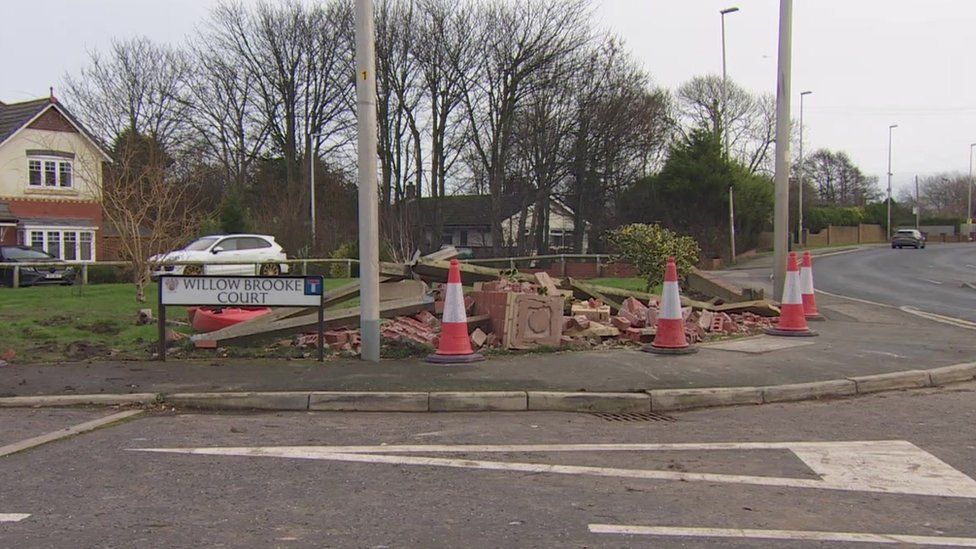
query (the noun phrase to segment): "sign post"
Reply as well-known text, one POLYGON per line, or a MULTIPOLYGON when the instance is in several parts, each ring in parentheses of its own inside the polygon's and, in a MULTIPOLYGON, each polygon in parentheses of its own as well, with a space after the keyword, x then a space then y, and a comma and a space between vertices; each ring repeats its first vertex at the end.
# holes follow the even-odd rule
POLYGON ((324 283, 322 276, 278 276, 270 277, 248 276, 191 276, 163 275, 159 277, 158 313, 159 355, 161 361, 166 361, 165 308, 169 305, 196 306, 241 307, 255 306, 260 307, 318 307, 318 361, 324 361, 324 310, 323 305, 324 283))

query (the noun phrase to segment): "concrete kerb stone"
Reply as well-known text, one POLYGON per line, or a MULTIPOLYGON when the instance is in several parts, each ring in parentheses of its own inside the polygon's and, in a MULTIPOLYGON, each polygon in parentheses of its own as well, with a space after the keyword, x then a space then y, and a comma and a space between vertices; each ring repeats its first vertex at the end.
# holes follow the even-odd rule
POLYGON ((227 393, 178 393, 164 396, 164 402, 174 406, 204 409, 221 410, 269 410, 302 411, 309 410, 309 392, 229 392, 227 393))
POLYGON ((891 390, 919 388, 931 386, 931 382, 928 371, 922 370, 910 370, 904 371, 873 375, 852 377, 847 379, 856 382, 856 389, 858 394, 865 394, 891 390))
POLYGON ((932 386, 939 386, 951 383, 968 381, 976 378, 976 362, 948 366, 927 370, 929 374, 932 386))
POLYGON ((133 393, 131 394, 106 394, 84 395, 46 395, 7 397, 0 398, 0 408, 13 407, 51 407, 97 405, 106 406, 129 405, 146 405, 157 399, 157 393, 133 393))
POLYGON ((506 391, 502 392, 430 392, 429 397, 429 412, 487 411, 526 411, 528 407, 528 397, 525 391, 506 391))
POLYGON ((310 397, 308 409, 316 411, 352 411, 375 412, 429 412, 429 393, 425 392, 313 392, 310 397))
POLYGON ((729 388, 701 388, 679 389, 665 389, 648 391, 651 401, 651 411, 675 411, 688 409, 736 405, 763 404, 763 390, 757 387, 731 387, 729 388))
POLYGON ((610 393, 588 392, 562 392, 528 391, 528 411, 596 412, 611 413, 638 412, 651 412, 651 400, 649 395, 642 393, 610 393))
POLYGON ((850 380, 839 379, 820 382, 800 383, 761 387, 763 395, 763 401, 767 403, 797 401, 850 396, 857 393, 856 383, 850 380))

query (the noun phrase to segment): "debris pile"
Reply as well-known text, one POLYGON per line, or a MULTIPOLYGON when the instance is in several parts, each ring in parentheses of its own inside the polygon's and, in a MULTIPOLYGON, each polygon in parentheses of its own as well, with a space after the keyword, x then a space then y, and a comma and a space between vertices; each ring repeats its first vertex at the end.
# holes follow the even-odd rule
MULTIPOLYGON (((655 294, 596 285, 571 278, 554 279, 545 273, 504 273, 500 270, 469 264, 461 264, 461 280, 473 288, 465 293, 464 304, 472 348, 530 349, 536 347, 591 347, 595 345, 640 345, 654 341, 661 298, 655 294)), ((381 263, 380 301, 381 333, 384 341, 431 348, 437 347, 450 259, 458 255, 454 248, 447 248, 404 264, 381 263)), ((689 342, 696 343, 712 339, 760 333, 775 323, 780 311, 766 300, 747 299, 756 295, 729 285, 720 296, 703 302, 681 297, 682 315, 689 342)), ((292 346, 317 348, 317 310, 280 308, 260 317, 213 332, 193 335, 196 346, 213 348, 267 337, 292 336, 292 346)), ((337 352, 358 352, 360 344, 359 307, 341 307, 343 303, 359 296, 358 281, 327 292, 322 301, 326 304, 324 345, 337 352)))

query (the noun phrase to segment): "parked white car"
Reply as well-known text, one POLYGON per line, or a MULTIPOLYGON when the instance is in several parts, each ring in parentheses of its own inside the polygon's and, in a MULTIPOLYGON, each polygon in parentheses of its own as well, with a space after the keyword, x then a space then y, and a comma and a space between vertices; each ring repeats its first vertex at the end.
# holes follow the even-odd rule
POLYGON ((155 277, 164 274, 250 276, 256 275, 273 276, 288 272, 288 265, 280 262, 286 260, 286 254, 273 236, 253 234, 232 234, 204 236, 190 243, 182 249, 151 257, 149 262, 162 264, 151 274, 155 277), (201 261, 205 265, 167 265, 166 262, 182 262, 185 261, 201 261))

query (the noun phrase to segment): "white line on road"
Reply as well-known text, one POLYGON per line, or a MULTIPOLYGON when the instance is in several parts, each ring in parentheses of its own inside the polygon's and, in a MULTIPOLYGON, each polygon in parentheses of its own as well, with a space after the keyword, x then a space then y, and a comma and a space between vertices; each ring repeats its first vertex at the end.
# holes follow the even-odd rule
POLYGON ((350 462, 580 475, 657 480, 694 481, 804 488, 976 498, 976 481, 909 442, 889 441, 691 443, 687 444, 575 444, 535 445, 454 445, 254 447, 140 448, 133 451, 220 456, 269 457, 350 462), (765 450, 769 449, 790 450, 817 475, 818 479, 807 479, 707 473, 698 473, 553 464, 401 455, 408 453, 463 453, 522 452, 527 453, 609 451, 670 451, 765 450))
POLYGON ((32 515, 26 513, 0 513, 0 523, 5 522, 18 522, 27 518, 32 515))
POLYGON ((71 427, 42 435, 0 447, 0 457, 5 456, 19 452, 54 441, 86 432, 126 419, 135 415, 141 414, 144 410, 128 410, 90 421, 71 427))
POLYGON ((960 547, 976 547, 976 538, 925 536, 901 534, 887 534, 790 530, 721 528, 669 527, 659 527, 628 525, 589 524, 589 532, 601 534, 640 535, 675 537, 766 539, 857 543, 902 544, 960 547))
POLYGON ((963 328, 976 330, 976 323, 962 319, 940 315, 923 311, 911 306, 898 306, 857 298, 834 293, 817 289, 816 292, 829 296, 884 308, 894 309, 923 318, 937 322, 963 328))
POLYGON ((942 285, 943 283, 939 281, 932 280, 930 279, 920 278, 919 280, 933 284, 938 285, 942 285))

